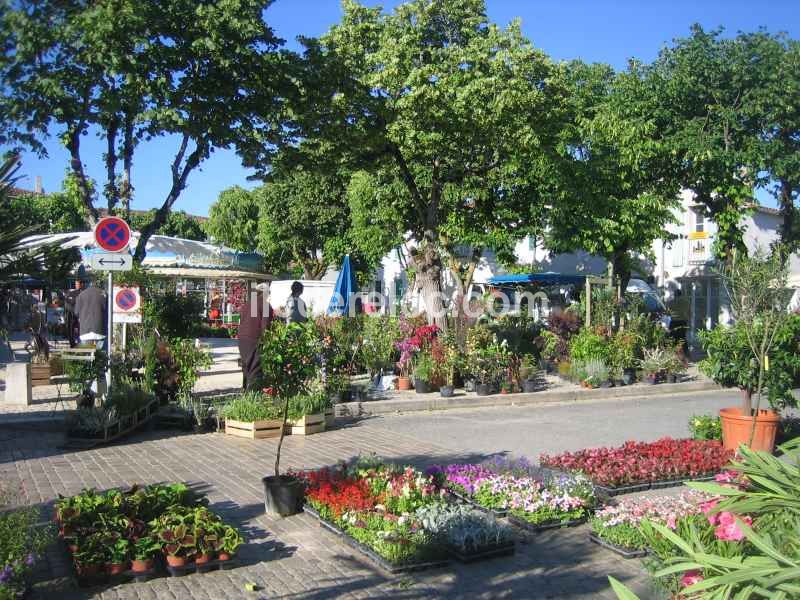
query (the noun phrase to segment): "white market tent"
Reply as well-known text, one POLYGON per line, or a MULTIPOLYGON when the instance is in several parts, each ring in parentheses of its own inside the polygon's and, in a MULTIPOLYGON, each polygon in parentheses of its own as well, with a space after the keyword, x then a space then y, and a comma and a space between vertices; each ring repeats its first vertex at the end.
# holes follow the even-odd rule
MULTIPOLYGON (((152 235, 146 246, 146 256, 141 266, 150 273, 176 279, 176 291, 204 293, 206 307, 211 307, 211 295, 217 291, 224 299, 230 280, 265 282, 274 279, 264 269, 262 256, 256 253, 244 253, 221 245, 160 235, 152 235)), ((24 240, 24 245, 31 248, 43 245, 57 244, 64 248, 79 248, 86 271, 91 270, 88 264, 93 253, 103 251, 96 247, 93 232, 81 232, 30 236, 24 240)), ((139 232, 132 232, 129 249, 132 253, 139 239, 139 232)), ((222 313, 231 314, 223 308, 222 313)))

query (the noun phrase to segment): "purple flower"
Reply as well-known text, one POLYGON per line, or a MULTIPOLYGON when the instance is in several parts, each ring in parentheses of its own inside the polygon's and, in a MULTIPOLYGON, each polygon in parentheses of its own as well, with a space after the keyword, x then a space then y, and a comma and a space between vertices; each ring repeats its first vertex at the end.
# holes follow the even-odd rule
POLYGON ((34 553, 29 553, 26 558, 25 560, 25 564, 30 567, 34 565, 36 557, 34 553))
POLYGON ((13 570, 11 566, 7 564, 4 567, 2 571, 0 571, 0 583, 4 583, 11 579, 13 574, 13 570))

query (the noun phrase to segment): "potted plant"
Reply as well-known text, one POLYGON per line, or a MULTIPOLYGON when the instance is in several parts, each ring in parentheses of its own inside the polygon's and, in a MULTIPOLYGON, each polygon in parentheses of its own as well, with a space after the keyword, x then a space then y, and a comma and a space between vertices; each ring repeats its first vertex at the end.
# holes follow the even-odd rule
POLYGON ((303 393, 318 372, 318 367, 315 360, 318 351, 319 343, 314 322, 284 324, 280 322, 273 322, 272 326, 267 329, 262 336, 260 345, 262 370, 265 382, 270 387, 276 402, 283 408, 282 426, 277 447, 273 475, 262 477, 265 494, 265 509, 268 514, 286 516, 297 513, 300 509, 303 496, 303 485, 299 478, 289 475, 281 475, 280 470, 281 449, 285 435, 290 405, 289 400, 303 393))
POLYGON ((110 575, 117 575, 127 570, 131 545, 129 540, 123 538, 118 534, 114 534, 107 537, 104 543, 106 551, 105 564, 106 572, 110 575))
POLYGON ((96 577, 103 566, 105 557, 104 538, 104 533, 100 532, 96 532, 76 540, 76 548, 73 554, 73 559, 79 576, 89 578, 96 577))
POLYGON ((459 367, 461 360, 461 354, 456 341, 453 335, 446 334, 439 347, 437 366, 437 378, 441 381, 440 394, 443 397, 452 397, 454 393, 456 371, 459 367))
POLYGON ((225 525, 220 542, 218 554, 218 560, 223 561, 231 560, 236 554, 239 548, 243 544, 243 540, 237 529, 231 526, 225 525))
POLYGON ((199 507, 195 509, 194 522, 194 534, 196 542, 197 552, 194 562, 198 565, 206 564, 213 559, 219 547, 222 530, 224 526, 218 516, 213 513, 204 507, 199 507))
POLYGON ((609 375, 609 371, 604 361, 599 358, 591 358, 584 363, 584 380, 588 387, 594 388, 602 386, 608 387, 609 375))
POLYGON ((194 533, 194 512, 190 509, 183 507, 174 507, 159 518, 154 529, 158 540, 159 540, 168 565, 172 567, 184 567, 197 553, 197 539, 194 533))
POLYGON ((675 347, 667 351, 667 359, 665 367, 666 379, 666 383, 676 383, 681 374, 685 373, 688 367, 687 363, 682 351, 682 344, 680 341, 675 347))
POLYGON ((613 373, 615 379, 619 379, 620 383, 624 385, 630 385, 636 382, 636 339, 634 335, 626 331, 620 330, 611 338, 609 352, 609 366, 613 373))
POLYGON ((431 393, 431 382, 434 374, 435 366, 432 356, 427 351, 422 351, 416 354, 414 361, 414 385, 415 389, 418 394, 431 393))
POLYGON ((644 373, 646 381, 651 385, 659 383, 659 377, 669 363, 669 357, 663 349, 659 348, 648 348, 643 350, 643 357, 639 362, 640 367, 644 373))
POLYGON ((548 330, 543 330, 540 334, 537 343, 544 368, 547 373, 551 373, 555 371, 557 366, 559 337, 554 333, 548 330))
POLYGON ((131 571, 138 573, 142 573, 147 572, 153 569, 154 562, 154 558, 162 549, 162 545, 160 541, 150 536, 142 536, 133 543, 133 559, 131 562, 131 571))
MULTIPOLYGON (((717 331, 703 338, 709 357, 700 368, 717 381, 732 380, 743 385, 744 393, 741 406, 720 409, 723 443, 726 448, 735 450, 744 444, 753 449, 769 452, 773 450, 780 417, 775 409, 785 405, 796 405, 796 400, 789 392, 799 374, 781 360, 770 362, 772 354, 780 355, 782 349, 780 341, 787 330, 791 330, 795 317, 788 312, 787 308, 792 292, 787 287, 788 272, 787 261, 783 260, 781 248, 777 248, 768 256, 760 248, 751 256, 734 252, 732 258, 719 272, 736 322, 731 332, 717 331), (771 409, 762 408, 764 389, 768 392, 771 409), (725 364, 739 365, 735 373, 730 373, 725 364)), ((797 340, 788 339, 789 354, 797 355, 797 340)))

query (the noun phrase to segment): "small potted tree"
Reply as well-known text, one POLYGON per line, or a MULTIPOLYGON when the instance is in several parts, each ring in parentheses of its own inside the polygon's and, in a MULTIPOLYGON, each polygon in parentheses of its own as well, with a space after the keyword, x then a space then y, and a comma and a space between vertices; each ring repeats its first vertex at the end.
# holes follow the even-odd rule
POLYGON ((440 382, 440 395, 443 397, 450 397, 454 396, 455 376, 461 362, 461 354, 457 342, 452 334, 445 334, 441 342, 436 348, 436 375, 440 382))
POLYGON ((317 374, 319 369, 316 360, 318 354, 319 342, 314 322, 284 324, 280 322, 275 322, 263 333, 260 345, 262 371, 265 383, 271 391, 276 403, 282 408, 282 426, 276 450, 274 475, 262 477, 265 494, 265 507, 267 514, 283 516, 288 516, 299 512, 303 496, 303 482, 297 477, 280 474, 281 449, 285 437, 291 399, 307 391, 309 384, 317 374))
MULTIPOLYGON (((751 256, 734 253, 730 262, 721 269, 720 275, 728 297, 733 315, 736 320, 731 337, 723 331, 716 332, 722 344, 715 348, 709 337, 705 338, 709 358, 703 370, 719 381, 719 375, 715 376, 715 371, 722 373, 729 372, 723 365, 737 361, 741 367, 731 378, 750 385, 742 385, 744 392, 741 406, 720 409, 723 443, 726 448, 736 450, 744 443, 755 450, 772 452, 780 418, 775 410, 762 408, 763 392, 767 389, 771 398, 786 396, 786 388, 792 386, 791 378, 771 373, 770 357, 777 348, 781 333, 791 317, 787 309, 792 291, 787 289, 788 270, 781 248, 776 248, 769 256, 759 249, 751 256), (753 391, 757 399, 753 403, 753 391)), ((791 353, 797 354, 795 340, 791 353)), ((797 403, 792 396, 790 402, 797 403)))
POLYGON ((426 351, 421 351, 415 356, 414 363, 414 385, 415 389, 418 394, 425 394, 431 392, 431 381, 433 380, 435 367, 433 359, 430 353, 426 351))

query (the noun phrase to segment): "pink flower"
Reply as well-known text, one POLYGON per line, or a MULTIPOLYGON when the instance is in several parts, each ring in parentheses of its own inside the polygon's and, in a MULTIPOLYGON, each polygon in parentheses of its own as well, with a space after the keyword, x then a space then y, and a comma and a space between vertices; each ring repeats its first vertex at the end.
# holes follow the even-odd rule
POLYGON ((681 587, 688 587, 697 583, 704 579, 699 570, 691 570, 686 572, 681 579, 681 587))
MULTIPOLYGON (((740 541, 744 539, 744 535, 736 520, 736 515, 727 511, 723 511, 718 516, 718 525, 715 529, 715 534, 718 539, 725 541, 740 541)), ((739 518, 749 526, 752 525, 752 518, 745 516, 739 518)))
POLYGON ((715 481, 722 483, 729 483, 736 482, 738 475, 735 471, 727 470, 720 473, 715 476, 715 481))
POLYGON ((719 499, 713 499, 706 502, 701 503, 700 507, 702 511, 707 517, 709 522, 712 526, 717 524, 719 515, 715 514, 710 514, 717 505, 719 503, 719 499))

